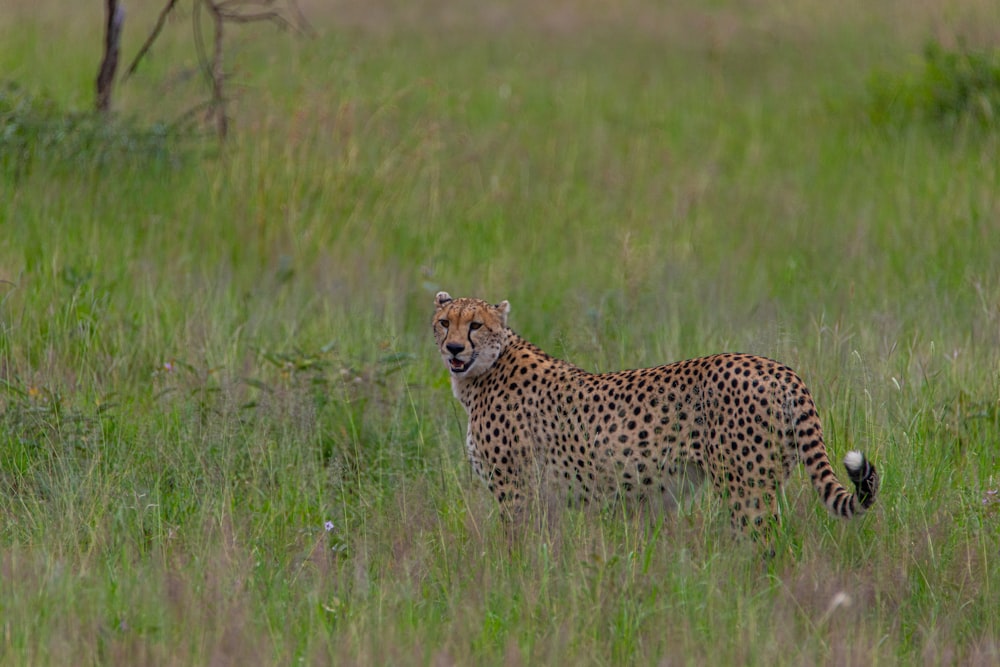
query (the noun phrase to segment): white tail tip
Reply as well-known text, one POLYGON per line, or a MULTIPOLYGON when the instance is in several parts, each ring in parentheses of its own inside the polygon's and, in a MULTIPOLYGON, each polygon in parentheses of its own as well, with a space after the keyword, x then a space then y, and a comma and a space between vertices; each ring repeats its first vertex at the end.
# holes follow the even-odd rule
POLYGON ((845 455, 844 464, 848 471, 857 472, 861 470, 864 464, 864 455, 859 451, 850 451, 845 455))

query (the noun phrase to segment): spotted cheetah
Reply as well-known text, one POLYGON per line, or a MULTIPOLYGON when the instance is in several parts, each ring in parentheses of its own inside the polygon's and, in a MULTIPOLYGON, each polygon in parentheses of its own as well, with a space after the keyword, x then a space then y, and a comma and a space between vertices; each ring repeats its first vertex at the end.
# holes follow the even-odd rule
POLYGON ((874 466, 860 452, 850 451, 843 461, 856 491, 851 493, 837 480, 829 461, 813 399, 800 377, 788 367, 767 358, 744 354, 718 354, 652 368, 593 374, 549 355, 508 328, 509 302, 494 305, 476 298, 456 298, 442 291, 436 295, 433 329, 438 349, 450 373, 453 392, 468 412, 467 453, 474 469, 510 517, 523 511, 533 473, 546 487, 583 501, 609 497, 629 501, 675 503, 679 480, 696 483, 707 477, 717 492, 727 499, 733 525, 740 532, 763 536, 778 522, 778 493, 794 464, 801 461, 828 512, 848 519, 872 506, 880 481, 874 466))

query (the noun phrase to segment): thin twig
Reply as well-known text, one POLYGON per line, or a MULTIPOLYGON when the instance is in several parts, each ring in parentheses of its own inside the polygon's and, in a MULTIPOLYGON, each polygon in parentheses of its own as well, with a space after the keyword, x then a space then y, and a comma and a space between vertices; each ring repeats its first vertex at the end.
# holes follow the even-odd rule
POLYGON ((210 110, 213 106, 213 101, 209 100, 205 100, 184 111, 169 124, 170 129, 174 129, 182 127, 186 124, 192 122, 192 118, 201 112, 210 110))
POLYGON ((230 7, 240 7, 253 5, 270 6, 274 4, 274 0, 222 0, 215 5, 221 10, 229 10, 230 7))
POLYGON ((161 12, 155 25, 152 31, 126 71, 122 79, 123 83, 135 72, 141 59, 145 56, 162 29, 165 23, 167 15, 172 11, 178 0, 168 0, 167 4, 161 12))
POLYGON ((198 63, 207 83, 211 86, 212 78, 210 65, 206 50, 201 24, 201 12, 202 0, 193 0, 193 6, 192 17, 193 35, 198 63))
POLYGON ((269 21, 274 23, 283 28, 295 29, 295 26, 279 13, 271 11, 248 14, 239 13, 238 11, 234 12, 222 11, 217 12, 222 19, 236 23, 246 23, 262 21, 269 21))
POLYGON ((275 0, 224 0, 214 3, 226 20, 243 23, 258 21, 270 21, 296 32, 313 36, 315 32, 294 0, 286 0, 287 9, 293 15, 295 20, 290 19, 279 9, 249 13, 249 7, 273 7, 277 4, 275 0))
POLYGON ((315 37, 317 33, 298 4, 297 0, 286 0, 296 18, 296 22, 302 32, 311 37, 315 37))

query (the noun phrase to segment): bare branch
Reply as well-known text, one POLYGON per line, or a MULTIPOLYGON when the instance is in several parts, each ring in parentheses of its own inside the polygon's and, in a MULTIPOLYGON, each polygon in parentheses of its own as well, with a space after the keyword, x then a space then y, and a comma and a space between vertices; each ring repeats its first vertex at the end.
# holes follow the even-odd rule
POLYGON ((212 79, 211 68, 207 54, 204 38, 202 31, 201 10, 203 0, 193 0, 192 23, 192 28, 196 54, 200 68, 206 79, 206 82, 211 86, 212 79))
MULTIPOLYGON (((198 64, 211 90, 211 100, 187 113, 185 117, 192 115, 203 108, 207 108, 210 116, 214 118, 218 137, 224 141, 228 132, 229 118, 227 112, 228 99, 225 94, 226 76, 223 65, 225 23, 242 24, 258 22, 270 22, 281 28, 288 28, 300 33, 315 34, 295 0, 210 0, 192 0, 192 33, 198 64), (206 35, 203 11, 207 12, 213 27, 213 34, 211 38, 206 35)), ((167 0, 152 31, 130 65, 123 80, 135 72, 164 27, 167 18, 177 5, 179 0, 167 0)))
POLYGON ((168 14, 172 11, 178 0, 168 0, 167 4, 161 12, 155 25, 152 31, 130 65, 122 79, 123 83, 135 72, 141 59, 145 56, 162 29, 165 23, 168 14))
POLYGON ((107 113, 110 109, 114 80, 118 65, 121 39, 124 21, 124 9, 118 0, 107 0, 107 17, 104 56, 101 63, 96 83, 97 92, 96 107, 99 112, 107 113))
POLYGON ((185 111, 172 121, 168 126, 172 129, 180 128, 189 124, 193 124, 198 121, 192 120, 201 113, 205 112, 206 117, 211 114, 213 107, 213 100, 205 100, 193 106, 185 111))
POLYGON ((271 9, 267 11, 250 11, 254 7, 273 7, 277 4, 275 0, 224 0, 214 3, 226 20, 238 23, 246 23, 258 21, 269 21, 275 23, 281 27, 290 29, 300 33, 312 35, 316 34, 295 1, 296 0, 286 0, 287 7, 285 12, 278 9, 271 9), (286 13, 291 13, 295 20, 286 17, 286 13))
POLYGON ((232 7, 243 7, 257 5, 264 7, 270 6, 274 4, 275 0, 223 0, 215 4, 221 10, 228 10, 232 7))
POLYGON ((228 119, 226 111, 224 92, 224 74, 222 66, 223 44, 225 17, 212 0, 203 0, 212 16, 214 24, 214 47, 211 70, 212 84, 212 98, 216 121, 217 132, 220 140, 225 140, 228 133, 228 119))
POLYGON ((261 21, 269 21, 274 23, 283 28, 295 29, 295 26, 279 13, 271 11, 267 12, 247 13, 220 11, 219 14, 223 20, 227 20, 236 23, 247 23, 261 21))
POLYGON ((297 0, 287 0, 288 4, 296 18, 296 22, 302 32, 312 37, 316 37, 316 32, 302 10, 299 6, 297 0))

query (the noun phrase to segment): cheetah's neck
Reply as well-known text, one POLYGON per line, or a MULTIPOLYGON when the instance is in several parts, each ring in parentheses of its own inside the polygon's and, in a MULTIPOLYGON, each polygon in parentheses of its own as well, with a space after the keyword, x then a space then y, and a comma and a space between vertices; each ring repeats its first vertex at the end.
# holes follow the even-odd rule
POLYGON ((452 375, 451 380, 454 395, 469 412, 480 395, 487 394, 498 385, 504 385, 511 382, 515 371, 523 367, 531 368, 532 364, 536 364, 538 368, 544 368, 550 373, 572 375, 586 375, 586 372, 570 363, 553 357, 517 334, 512 329, 506 329, 506 342, 497 360, 489 370, 475 377, 463 377, 452 375))

